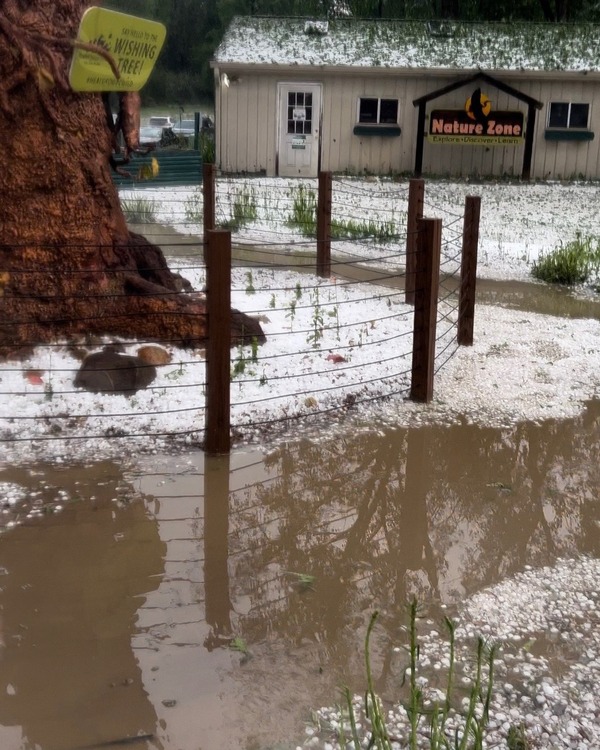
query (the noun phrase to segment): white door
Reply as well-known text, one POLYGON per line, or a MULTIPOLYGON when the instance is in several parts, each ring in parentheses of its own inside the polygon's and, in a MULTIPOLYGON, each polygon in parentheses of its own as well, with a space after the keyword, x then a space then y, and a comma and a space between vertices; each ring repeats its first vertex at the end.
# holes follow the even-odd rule
POLYGON ((279 176, 317 177, 319 162, 319 138, 321 119, 321 84, 282 83, 278 85, 279 101, 279 138, 278 171, 279 176))

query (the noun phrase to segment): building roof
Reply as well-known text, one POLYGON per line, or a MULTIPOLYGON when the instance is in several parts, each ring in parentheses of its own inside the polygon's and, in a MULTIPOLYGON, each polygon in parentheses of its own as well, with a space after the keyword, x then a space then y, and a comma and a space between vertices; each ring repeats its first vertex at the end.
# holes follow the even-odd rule
POLYGON ((338 19, 326 21, 311 21, 301 18, 236 17, 232 22, 215 54, 216 65, 237 64, 314 66, 343 66, 453 70, 480 69, 495 71, 600 71, 600 24, 485 23, 443 22, 338 19))

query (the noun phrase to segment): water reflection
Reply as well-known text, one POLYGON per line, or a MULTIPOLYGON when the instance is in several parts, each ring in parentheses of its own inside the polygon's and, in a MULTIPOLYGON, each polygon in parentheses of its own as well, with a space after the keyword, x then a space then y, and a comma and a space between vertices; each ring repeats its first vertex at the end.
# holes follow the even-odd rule
MULTIPOLYGON (((341 682, 357 690, 364 686, 362 646, 366 625, 374 608, 381 612, 373 653, 381 685, 393 672, 392 647, 400 642, 406 602, 415 593, 435 614, 442 603, 452 609, 462 598, 528 565, 544 565, 560 555, 600 554, 599 472, 600 404, 594 401, 578 420, 517 425, 500 431, 465 425, 340 435, 336 441, 319 443, 303 440, 280 446, 265 457, 257 451, 237 451, 229 457, 206 458, 201 454, 143 459, 124 471, 131 495, 139 499, 121 506, 112 500, 123 492, 122 468, 111 464, 66 470, 38 467, 58 487, 68 487, 83 500, 0 536, 2 631, 4 635, 0 697, 0 747, 60 750, 144 731, 156 735, 149 747, 184 750, 257 749, 297 744, 310 708, 338 701, 341 682), (246 654, 230 649, 233 637, 247 648, 246 654), (82 479, 89 489, 73 488, 82 479)), ((34 488, 33 475, 11 471, 10 480, 34 488)))
POLYGON ((112 498, 123 497, 122 475, 118 467, 108 463, 96 466, 92 477, 89 470, 38 467, 34 473, 24 469, 10 470, 10 480, 28 489, 31 494, 38 492, 42 475, 48 504, 59 488, 82 500, 68 504, 63 511, 23 525, 0 537, 1 603, 0 745, 3 749, 22 748, 62 750, 143 733, 155 734, 156 714, 142 686, 140 670, 131 648, 131 633, 134 627, 136 612, 155 575, 162 572, 163 546, 158 539, 156 523, 146 514, 142 503, 115 503, 112 498))
MULTIPOLYGON (((451 607, 467 595, 528 565, 544 565, 559 555, 598 554, 600 407, 595 402, 578 421, 519 425, 500 431, 468 425, 343 436, 331 444, 302 441, 277 448, 262 464, 255 455, 239 453, 229 459, 208 459, 164 488, 157 517, 174 569, 154 595, 162 604, 161 623, 149 624, 146 636, 154 645, 153 666, 164 675, 176 663, 179 677, 175 706, 168 712, 156 709, 169 731, 166 746, 193 747, 192 738, 201 733, 208 747, 262 747, 298 732, 310 706, 337 700, 340 682, 362 686, 362 643, 368 618, 375 607, 382 612, 378 651, 389 656, 400 635, 407 600, 415 594, 435 610, 440 603, 451 607), (195 587, 190 590, 184 543, 189 537, 203 550, 202 568, 194 570, 195 587), (252 658, 246 661, 225 646, 234 635, 246 644, 252 658), (204 482, 205 507, 189 511, 198 498, 186 492, 204 482), (176 613, 182 606, 195 615, 179 625, 176 613), (177 534, 168 531, 177 521, 177 534)), ((390 659, 381 660, 380 679, 390 673, 390 659)), ((148 477, 140 477, 140 486, 153 493, 148 477)))

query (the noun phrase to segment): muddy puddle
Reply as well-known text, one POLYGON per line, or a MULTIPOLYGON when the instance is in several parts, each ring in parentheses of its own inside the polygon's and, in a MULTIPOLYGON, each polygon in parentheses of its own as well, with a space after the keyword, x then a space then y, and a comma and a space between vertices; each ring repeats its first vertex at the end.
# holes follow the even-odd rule
POLYGON ((374 648, 380 656, 378 678, 381 685, 389 675, 393 647, 402 643, 407 600, 416 595, 434 619, 457 608, 465 597, 529 565, 544 565, 559 556, 600 555, 600 403, 592 402, 578 420, 517 425, 504 431, 464 425, 345 434, 341 425, 335 442, 296 441, 263 454, 256 450, 236 450, 230 457, 206 458, 200 453, 71 466, 44 465, 0 470, 0 482, 15 502, 1 514, 0 555, 0 749, 5 750, 67 750, 85 747, 123 747, 123 741, 137 734, 146 736, 124 746, 165 750, 259 750, 297 747, 313 708, 340 702, 340 685, 364 690, 362 645, 368 620, 375 608, 381 612, 374 648))

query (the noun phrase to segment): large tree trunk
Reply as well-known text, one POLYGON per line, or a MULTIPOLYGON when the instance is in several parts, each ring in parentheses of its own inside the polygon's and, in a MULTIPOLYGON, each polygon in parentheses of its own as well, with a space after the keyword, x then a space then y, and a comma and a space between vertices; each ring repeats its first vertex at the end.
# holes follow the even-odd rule
MULTIPOLYGON (((0 0, 0 358, 16 354, 40 343, 77 339, 90 334, 176 343, 190 347, 203 345, 207 327, 203 294, 192 294, 180 277, 169 270, 161 250, 128 230, 111 176, 112 138, 100 94, 79 94, 69 89, 67 76, 72 52, 69 41, 75 39, 82 13, 92 3, 86 0, 0 0)), ((258 322, 235 311, 232 341, 255 338, 265 340, 258 322)))

